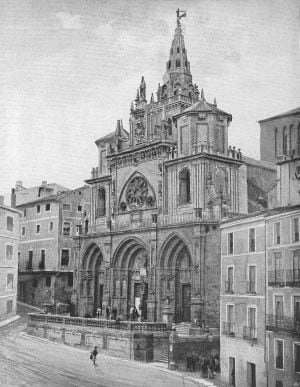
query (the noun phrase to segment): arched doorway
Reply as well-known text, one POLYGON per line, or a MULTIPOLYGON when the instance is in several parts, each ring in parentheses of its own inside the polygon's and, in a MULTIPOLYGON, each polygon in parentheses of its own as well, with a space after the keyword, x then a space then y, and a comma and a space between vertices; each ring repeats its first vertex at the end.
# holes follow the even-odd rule
POLYGON ((83 256, 79 279, 80 287, 81 314, 87 314, 91 316, 95 316, 98 307, 102 308, 103 304, 103 299, 105 290, 106 276, 106 272, 103 259, 103 256, 99 247, 93 242, 86 250, 83 256))
POLYGON ((143 321, 147 320, 148 281, 148 256, 147 249, 143 242, 137 238, 129 238, 121 243, 117 249, 114 256, 113 279, 114 287, 113 292, 114 306, 118 307, 118 311, 129 319, 131 311, 134 306, 139 310, 140 318, 143 321))
POLYGON ((174 320, 176 323, 181 322, 191 322, 191 274, 192 270, 191 255, 186 243, 177 235, 173 235, 166 242, 162 249, 160 264, 160 284, 161 306, 167 302, 170 303, 174 313, 174 320))

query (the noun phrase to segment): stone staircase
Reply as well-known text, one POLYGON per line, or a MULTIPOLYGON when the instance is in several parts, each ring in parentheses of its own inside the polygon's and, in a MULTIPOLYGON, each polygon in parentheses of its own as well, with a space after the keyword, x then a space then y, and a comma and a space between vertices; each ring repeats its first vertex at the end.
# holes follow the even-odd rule
POLYGON ((161 363, 168 364, 168 358, 169 356, 168 351, 163 352, 161 356, 158 361, 157 359, 156 362, 161 363))
POLYGON ((190 332, 189 332, 191 327, 191 323, 181 322, 183 323, 176 324, 176 330, 178 334, 178 336, 189 336, 190 332))

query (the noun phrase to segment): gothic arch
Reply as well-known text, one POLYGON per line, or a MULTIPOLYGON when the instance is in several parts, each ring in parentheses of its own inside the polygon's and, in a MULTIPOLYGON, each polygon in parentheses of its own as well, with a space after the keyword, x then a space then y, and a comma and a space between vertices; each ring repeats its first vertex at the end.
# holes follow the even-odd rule
MULTIPOLYGON (((186 248, 188 252, 190 257, 192 256, 189 246, 189 242, 181 235, 176 232, 172 232, 167 238, 163 244, 160 250, 159 257, 159 265, 161 268, 174 267, 174 259, 176 256, 176 259, 183 248, 186 248), (171 254, 173 253, 174 255, 171 254)), ((191 258, 190 260, 190 265, 191 263, 191 258)))
POLYGON ((101 256, 103 260, 103 255, 99 246, 93 241, 86 246, 83 252, 81 262, 81 269, 86 270, 90 270, 90 266, 92 261, 92 258, 95 258, 96 256, 100 257, 101 256))
MULTIPOLYGON (((127 195, 129 195, 130 184, 136 179, 137 183, 140 181, 141 183, 144 182, 143 187, 137 187, 137 190, 141 191, 141 188, 143 188, 143 192, 139 192, 141 199, 139 204, 136 204, 136 206, 141 207, 151 207, 156 208, 156 198, 155 191, 147 178, 141 173, 136 171, 127 179, 121 191, 119 198, 118 208, 124 212, 124 208, 126 207, 127 211, 130 206, 127 195), (124 206, 125 203, 125 207, 124 206)), ((137 202, 140 200, 137 196, 137 202)))
POLYGON ((121 242, 116 249, 113 256, 112 266, 115 268, 128 268, 131 263, 132 265, 132 260, 139 252, 146 251, 148 254, 148 248, 146 244, 140 239, 136 237, 128 237, 121 242))

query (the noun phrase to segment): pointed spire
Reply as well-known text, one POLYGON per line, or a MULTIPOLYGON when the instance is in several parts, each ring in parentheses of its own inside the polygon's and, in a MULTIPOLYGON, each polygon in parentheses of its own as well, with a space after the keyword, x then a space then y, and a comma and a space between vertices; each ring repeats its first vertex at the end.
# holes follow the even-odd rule
POLYGON ((154 96, 152 92, 151 95, 150 103, 154 103, 154 96))
POLYGON ((122 120, 117 120, 117 124, 115 132, 115 136, 117 137, 121 137, 122 136, 121 121, 122 120))
POLYGON ((217 101, 215 96, 214 100, 214 104, 217 108, 217 101))
POLYGON ((146 84, 144 78, 144 76, 142 76, 140 87, 140 98, 142 101, 146 101, 146 84))
POLYGON ((139 89, 137 89, 137 93, 135 101, 138 102, 140 99, 139 89))
POLYGON ((201 92, 201 100, 205 101, 204 91, 202 87, 201 92))

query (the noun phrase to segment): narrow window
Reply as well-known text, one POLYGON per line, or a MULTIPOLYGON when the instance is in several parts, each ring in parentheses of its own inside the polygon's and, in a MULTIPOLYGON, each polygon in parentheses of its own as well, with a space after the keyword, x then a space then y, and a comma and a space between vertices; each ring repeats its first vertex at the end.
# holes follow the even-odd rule
POLYGON ((180 204, 186 204, 190 202, 190 173, 188 169, 185 169, 181 171, 179 175, 179 189, 180 201, 179 199, 180 204))
POLYGON ((6 221, 6 229, 9 231, 13 231, 14 227, 14 218, 10 216, 7 216, 6 221))
POLYGON ((300 296, 294 296, 294 315, 295 331, 298 332, 300 331, 300 296))
POLYGON ((276 339, 275 342, 275 368, 278 369, 283 369, 283 340, 280 340, 276 339))
POLYGON ((248 271, 248 293, 252 293, 252 294, 256 293, 256 266, 249 266, 248 271))
POLYGON ((49 224, 49 230, 50 232, 53 231, 54 225, 55 224, 51 221, 49 224))
POLYGON ((13 246, 11 245, 6 245, 6 260, 12 260, 13 258, 13 246))
POLYGON ((257 338, 256 318, 256 308, 252 307, 249 307, 248 310, 248 327, 249 331, 248 334, 250 339, 253 340, 257 338))
POLYGON ((37 213, 40 213, 40 205, 37 205, 36 210, 37 213))
POLYGON ((73 287, 73 273, 68 273, 68 285, 69 287, 73 287))
POLYGON ((226 326, 227 324, 226 330, 226 334, 230 334, 229 335, 234 333, 234 305, 227 305, 227 317, 226 326))
POLYGON ((71 205, 67 203, 63 203, 63 211, 70 211, 71 209, 71 205))
POLYGON ((78 212, 82 212, 82 205, 78 205, 77 210, 78 212))
POLYGON ((279 156, 278 155, 278 128, 275 128, 275 134, 274 143, 275 157, 279 156))
POLYGON ((278 222, 274 224, 274 243, 277 245, 281 243, 281 241, 280 222, 278 222))
POLYGON ((13 289, 14 275, 12 274, 7 274, 7 291, 12 291, 13 289))
POLYGON ((39 234, 40 232, 40 225, 38 225, 40 224, 36 225, 36 234, 39 234))
POLYGON ((71 230, 71 226, 69 222, 64 222, 63 225, 63 235, 66 236, 70 236, 71 230))
POLYGON ((249 231, 249 252, 255 252, 255 229, 253 228, 252 227, 249 231))
POLYGON ((106 195, 105 188, 101 187, 98 190, 98 206, 96 210, 96 218, 100 217, 105 216, 106 212, 106 195))
POLYGON ((6 310, 7 314, 11 313, 13 309, 13 300, 7 300, 6 305, 6 310))
POLYGON ((47 203, 45 206, 45 211, 49 212, 51 209, 51 207, 50 203, 47 203))
POLYGON ((180 53, 180 47, 177 47, 177 53, 180 53))
POLYGON ((76 225, 76 235, 81 235, 82 233, 82 225, 76 225))
POLYGON ((26 228, 24 225, 22 228, 22 236, 25 236, 26 232, 26 228))
POLYGON ((233 254, 233 232, 229 232, 231 233, 228 233, 228 254, 233 254))
POLYGON ((283 296, 275 296, 275 316, 276 326, 281 327, 283 319, 283 296))
POLYGON ((228 267, 227 270, 227 282, 225 288, 226 293, 233 293, 233 269, 234 271, 233 267, 228 267))
POLYGON ((26 209, 24 209, 23 216, 26 217, 27 213, 26 209))
POLYGON ((300 250, 297 250, 293 251, 293 285, 299 286, 300 284, 300 250))
POLYGON ((39 268, 40 270, 44 270, 45 268, 45 255, 46 253, 44 249, 42 249, 40 253, 40 257, 39 268))
POLYGON ((293 219, 292 220, 292 242, 299 242, 299 218, 295 218, 293 219))
POLYGON ((176 67, 179 68, 180 68, 180 61, 178 58, 176 61, 176 67))
POLYGON ((283 279, 282 260, 282 256, 281 252, 275 252, 274 255, 275 277, 275 286, 277 285, 281 286, 283 283, 283 279))
POLYGON ((300 343, 295 343, 294 346, 294 350, 295 366, 295 372, 300 372, 300 343))
POLYGON ((287 129, 285 126, 283 129, 282 141, 283 141, 282 151, 283 149, 283 155, 287 155, 288 153, 288 140, 287 129))
POLYGON ((33 264, 33 251, 31 250, 27 253, 29 254, 28 256, 28 260, 26 269, 28 270, 32 270, 33 264))
POLYGON ((49 276, 47 277, 46 278, 46 287, 50 287, 51 285, 51 277, 49 276))
POLYGON ((69 249, 62 249, 61 254, 61 266, 68 266, 69 264, 69 249))

